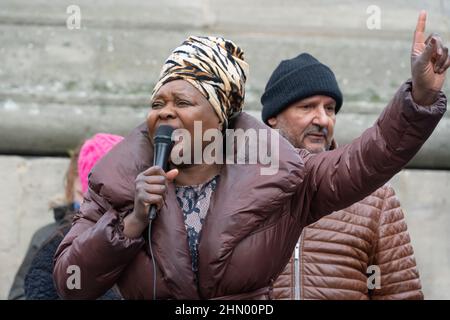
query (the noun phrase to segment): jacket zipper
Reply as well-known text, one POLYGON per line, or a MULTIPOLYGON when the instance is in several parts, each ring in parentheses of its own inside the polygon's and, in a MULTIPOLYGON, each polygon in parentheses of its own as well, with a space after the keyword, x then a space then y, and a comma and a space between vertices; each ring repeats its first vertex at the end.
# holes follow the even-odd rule
POLYGON ((300 281, 299 268, 300 248, 299 242, 297 242, 294 252, 294 299, 299 301, 300 297, 300 281))

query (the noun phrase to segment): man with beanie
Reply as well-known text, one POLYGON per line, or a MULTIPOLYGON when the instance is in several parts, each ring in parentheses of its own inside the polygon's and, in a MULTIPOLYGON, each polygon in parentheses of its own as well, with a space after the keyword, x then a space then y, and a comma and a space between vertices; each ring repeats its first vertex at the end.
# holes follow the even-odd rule
MULTIPOLYGON (((392 187, 385 185, 364 199, 347 208, 331 214, 304 228, 293 256, 283 272, 274 284, 274 296, 279 299, 424 299, 412 247, 401 207, 392 187)), ((332 70, 309 54, 304 53, 294 58, 282 61, 272 74, 261 99, 263 105, 262 120, 271 127, 277 129, 294 147, 305 149, 312 153, 320 153, 337 147, 333 137, 336 115, 342 106, 343 98, 332 70)))
POLYGON ((340 110, 343 100, 342 95, 332 71, 306 52, 292 59, 282 61, 272 74, 267 84, 266 89, 261 99, 263 105, 262 118, 265 123, 274 128, 280 129, 282 135, 298 148, 304 148, 313 153, 328 150, 331 146, 336 113, 340 110), (314 115, 314 105, 322 105, 324 113, 317 117, 306 119, 305 115, 314 115), (306 121, 312 124, 307 123, 301 125, 306 121))

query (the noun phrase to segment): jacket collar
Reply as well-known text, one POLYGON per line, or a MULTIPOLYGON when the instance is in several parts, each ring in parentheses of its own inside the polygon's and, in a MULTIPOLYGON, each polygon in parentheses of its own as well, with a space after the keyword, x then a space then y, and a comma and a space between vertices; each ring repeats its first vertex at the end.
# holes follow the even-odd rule
POLYGON ((334 150, 338 148, 338 144, 336 140, 333 138, 331 142, 330 149, 328 151, 334 150))

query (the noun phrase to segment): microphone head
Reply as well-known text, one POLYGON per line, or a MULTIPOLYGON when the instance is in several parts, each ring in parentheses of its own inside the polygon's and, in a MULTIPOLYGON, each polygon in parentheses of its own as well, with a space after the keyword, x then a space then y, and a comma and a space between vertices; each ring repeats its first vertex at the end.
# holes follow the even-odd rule
POLYGON ((155 144, 158 143, 168 143, 168 144, 172 143, 172 134, 174 130, 174 128, 172 126, 168 125, 161 125, 157 128, 154 139, 155 144))

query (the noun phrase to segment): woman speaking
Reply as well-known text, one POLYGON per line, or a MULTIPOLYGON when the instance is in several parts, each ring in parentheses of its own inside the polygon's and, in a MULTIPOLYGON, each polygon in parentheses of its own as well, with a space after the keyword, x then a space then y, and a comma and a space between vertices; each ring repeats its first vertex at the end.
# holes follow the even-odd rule
MULTIPOLYGON (((271 283, 282 272, 292 253, 303 227, 327 214, 345 207, 363 198, 381 186, 406 165, 433 131, 446 109, 446 99, 441 90, 446 69, 449 65, 447 56, 434 58, 435 53, 444 52, 440 39, 423 39, 423 30, 420 38, 420 18, 412 56, 412 80, 403 84, 375 124, 349 145, 315 155, 296 149, 261 122, 242 111, 248 68, 241 49, 231 41, 214 37, 190 37, 167 58, 151 98, 151 108, 146 121, 135 129, 94 167, 89 178, 89 190, 69 232, 59 247, 55 257, 54 278, 59 294, 65 299, 96 299, 116 283, 124 299, 271 299, 271 283), (260 169, 266 165, 260 162, 243 164, 226 162, 190 161, 176 164, 171 160, 167 173, 153 164, 155 133, 162 124, 189 132, 193 139, 199 139, 194 123, 201 123, 201 136, 208 130, 267 130, 267 137, 258 142, 278 143, 278 169, 276 174, 262 175, 260 169), (157 207, 157 217, 151 223, 150 243, 147 235, 149 227, 148 211, 151 204, 157 207), (75 276, 79 276, 77 287, 70 284, 75 276), (79 274, 71 273, 74 266, 78 266, 79 274)), ((184 139, 177 142, 190 151, 184 139)), ((243 146, 235 145, 234 153, 243 146)))

